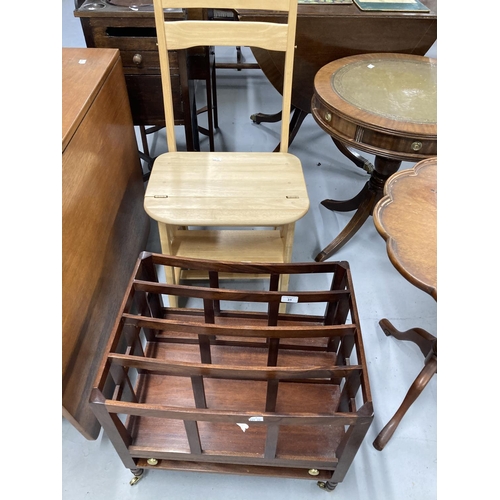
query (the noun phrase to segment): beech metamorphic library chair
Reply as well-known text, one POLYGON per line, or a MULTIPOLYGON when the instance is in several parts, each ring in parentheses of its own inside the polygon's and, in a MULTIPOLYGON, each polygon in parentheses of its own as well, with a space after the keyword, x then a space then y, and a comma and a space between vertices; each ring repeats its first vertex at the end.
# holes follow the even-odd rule
MULTIPOLYGON (((310 205, 300 160, 287 152, 288 144, 297 6, 297 0, 278 0, 271 2, 264 0, 155 0, 154 4, 164 101, 168 152, 160 155, 156 158, 146 191, 144 205, 146 212, 158 222, 162 253, 174 256, 224 261, 280 263, 291 262, 295 222, 305 215, 310 205), (175 134, 168 50, 178 51, 199 46, 252 46, 285 52, 280 151, 274 152, 207 152, 177 151, 175 134), (287 23, 196 20, 164 21, 164 8, 248 9, 282 11, 287 14, 287 23)), ((165 269, 167 281, 173 284, 190 277, 188 270, 165 269)), ((281 276, 280 289, 287 290, 288 276, 281 276)))

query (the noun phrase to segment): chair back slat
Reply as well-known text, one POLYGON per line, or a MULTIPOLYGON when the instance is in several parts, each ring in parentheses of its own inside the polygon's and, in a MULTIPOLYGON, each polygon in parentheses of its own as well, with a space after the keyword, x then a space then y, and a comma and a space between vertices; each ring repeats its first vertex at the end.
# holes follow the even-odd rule
POLYGON ((285 51, 287 47, 287 38, 288 26, 262 22, 240 22, 228 23, 224 21, 170 21, 165 23, 166 42, 169 50, 178 50, 198 46, 232 46, 236 43, 246 46, 256 47, 269 50, 285 51))
POLYGON ((242 9, 249 9, 273 11, 289 11, 291 2, 288 0, 276 0, 271 2, 268 0, 159 0, 164 9, 171 8, 200 8, 223 9, 235 10, 242 9))
POLYGON ((218 0, 214 2, 206 0, 154 0, 155 21, 157 34, 161 73, 166 126, 167 142, 169 152, 177 151, 176 139, 174 129, 175 124, 170 65, 168 51, 186 49, 199 46, 247 46, 283 52, 285 57, 282 97, 282 110, 280 152, 288 152, 292 85, 297 9, 297 0, 278 0, 271 2, 264 0, 240 0, 234 1, 218 0), (163 9, 201 9, 234 9, 283 11, 287 22, 256 22, 240 21, 229 23, 224 21, 208 20, 189 20, 165 22, 163 9))

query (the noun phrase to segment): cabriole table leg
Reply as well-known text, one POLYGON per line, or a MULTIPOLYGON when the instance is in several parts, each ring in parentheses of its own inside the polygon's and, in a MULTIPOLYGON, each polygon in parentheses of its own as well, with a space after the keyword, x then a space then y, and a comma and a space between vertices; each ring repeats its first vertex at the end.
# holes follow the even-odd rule
POLYGON ((380 451, 384 448, 394 433, 406 412, 411 406, 422 392, 435 373, 437 373, 437 356, 431 352, 422 370, 417 377, 410 388, 401 405, 390 421, 385 426, 374 441, 373 446, 380 451))

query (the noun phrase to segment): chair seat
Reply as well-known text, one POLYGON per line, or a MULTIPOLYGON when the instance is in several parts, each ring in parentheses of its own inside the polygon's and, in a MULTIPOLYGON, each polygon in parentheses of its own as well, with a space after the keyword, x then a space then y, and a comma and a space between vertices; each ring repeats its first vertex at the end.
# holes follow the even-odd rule
POLYGON ((293 223, 305 215, 309 207, 309 200, 300 160, 292 154, 287 153, 255 152, 174 152, 161 155, 156 159, 146 192, 144 206, 146 211, 153 219, 170 225, 191 226, 247 226, 278 226, 293 223))

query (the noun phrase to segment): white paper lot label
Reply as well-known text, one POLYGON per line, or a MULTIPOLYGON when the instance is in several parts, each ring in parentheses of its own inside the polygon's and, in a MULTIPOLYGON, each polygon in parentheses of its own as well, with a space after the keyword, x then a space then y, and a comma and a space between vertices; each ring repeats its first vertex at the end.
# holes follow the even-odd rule
POLYGON ((298 301, 298 297, 296 296, 282 296, 281 298, 281 302, 290 303, 297 303, 298 301))

